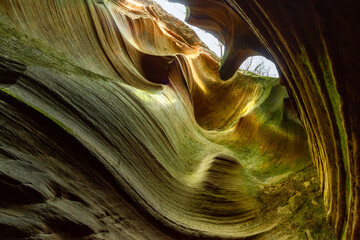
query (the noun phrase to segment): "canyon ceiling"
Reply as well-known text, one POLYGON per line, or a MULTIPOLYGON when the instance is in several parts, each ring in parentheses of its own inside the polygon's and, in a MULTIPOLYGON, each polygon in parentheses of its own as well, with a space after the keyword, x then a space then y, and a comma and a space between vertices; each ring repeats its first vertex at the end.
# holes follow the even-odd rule
POLYGON ((213 33, 225 46, 225 55, 220 60, 186 24, 168 14, 157 4, 149 0, 0 0, 0 239, 292 239, 359 239, 360 177, 360 82, 358 78, 360 51, 359 5, 356 1, 292 0, 171 0, 187 5, 187 22, 213 33), (239 70, 239 66, 248 56, 261 55, 276 63, 281 78, 266 77, 239 70))

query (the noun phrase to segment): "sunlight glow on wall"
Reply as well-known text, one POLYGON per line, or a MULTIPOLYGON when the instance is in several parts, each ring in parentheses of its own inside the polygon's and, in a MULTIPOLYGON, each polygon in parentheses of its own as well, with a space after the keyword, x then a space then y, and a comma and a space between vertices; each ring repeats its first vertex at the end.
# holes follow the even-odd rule
MULTIPOLYGON (((278 77, 278 73, 276 69, 275 64, 263 57, 259 56, 255 56, 247 59, 240 67, 240 69, 245 70, 256 73, 262 75, 273 77, 278 77), (260 66, 259 68, 259 64, 263 64, 260 66)), ((199 37, 216 55, 220 57, 221 53, 220 47, 224 48, 219 42, 217 38, 215 38, 212 34, 208 33, 203 30, 191 25, 187 24, 190 27, 196 32, 199 37)), ((165 10, 180 20, 184 21, 186 14, 186 9, 184 5, 176 3, 171 3, 166 0, 153 0, 156 2, 165 10)))

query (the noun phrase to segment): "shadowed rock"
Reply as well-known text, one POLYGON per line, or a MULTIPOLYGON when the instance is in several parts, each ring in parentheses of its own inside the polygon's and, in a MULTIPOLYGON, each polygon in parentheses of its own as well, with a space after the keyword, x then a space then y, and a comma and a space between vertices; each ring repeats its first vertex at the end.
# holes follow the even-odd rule
POLYGON ((0 157, 0 238, 9 239, 278 239, 336 239, 356 239, 359 230, 357 217, 358 155, 358 86, 353 76, 354 64, 345 67, 342 63, 355 59, 356 54, 349 51, 339 52, 338 44, 348 42, 351 47, 356 39, 345 27, 333 34, 339 14, 346 17, 339 24, 350 23, 353 10, 321 1, 299 2, 272 1, 184 1, 188 6, 188 22, 213 32, 227 46, 222 62, 203 44, 192 30, 160 8, 157 4, 147 0, 88 0, 84 1, 62 0, 44 1, 2 0, 0 4, 0 157), (247 56, 260 55, 276 60, 281 73, 281 79, 242 74, 237 68, 247 56))

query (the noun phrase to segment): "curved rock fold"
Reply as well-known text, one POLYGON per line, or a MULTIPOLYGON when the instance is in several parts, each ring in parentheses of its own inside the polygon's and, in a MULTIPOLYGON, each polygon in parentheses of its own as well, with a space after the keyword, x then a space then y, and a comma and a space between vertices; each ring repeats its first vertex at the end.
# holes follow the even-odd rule
MULTIPOLYGON (((42 1, 4 0, 0 2, 0 194, 0 238, 12 239, 334 239, 342 234, 345 239, 355 239, 357 232, 357 215, 351 206, 356 206, 357 190, 352 184, 358 180, 355 155, 349 156, 356 150, 357 132, 352 128, 358 119, 348 115, 357 97, 350 94, 346 102, 334 78, 339 73, 323 70, 336 69, 331 56, 307 51, 312 45, 322 46, 315 35, 299 44, 291 35, 282 35, 282 25, 273 14, 272 8, 262 1, 181 1, 188 5, 188 22, 213 32, 227 47, 222 61, 202 43, 195 33, 183 23, 165 12, 159 5, 148 0, 46 0, 42 1), (277 61, 283 75, 281 85, 279 79, 244 73, 237 68, 246 57, 259 54, 277 61), (268 26, 263 18, 274 19, 268 26), (340 213, 343 206, 347 207, 346 213, 340 213), (352 135, 354 144, 349 144, 352 135)), ((299 27, 292 32, 300 40, 311 34, 299 27)), ((287 3, 280 10, 287 12, 294 3, 287 3)), ((296 17, 301 18, 304 10, 297 10, 296 17)))

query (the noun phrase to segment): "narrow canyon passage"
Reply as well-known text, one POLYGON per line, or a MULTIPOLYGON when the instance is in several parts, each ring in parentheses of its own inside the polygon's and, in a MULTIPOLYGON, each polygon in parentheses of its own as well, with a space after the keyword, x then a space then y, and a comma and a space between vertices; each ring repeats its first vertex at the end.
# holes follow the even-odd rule
POLYGON ((165 11, 156 3, 149 0, 0 0, 0 239, 291 239, 358 239, 359 233, 359 158, 359 84, 354 79, 357 51, 348 49, 355 44, 360 35, 344 26, 357 19, 354 13, 358 6, 339 6, 321 1, 268 1, 202 0, 175 0, 187 6, 187 22, 211 32, 225 45, 225 51, 222 60, 205 45, 191 28, 165 11), (277 64, 280 78, 267 77, 238 70, 244 59, 259 54, 277 64), (338 50, 345 42, 349 48, 338 50), (338 21, 338 16, 349 16, 338 21))

